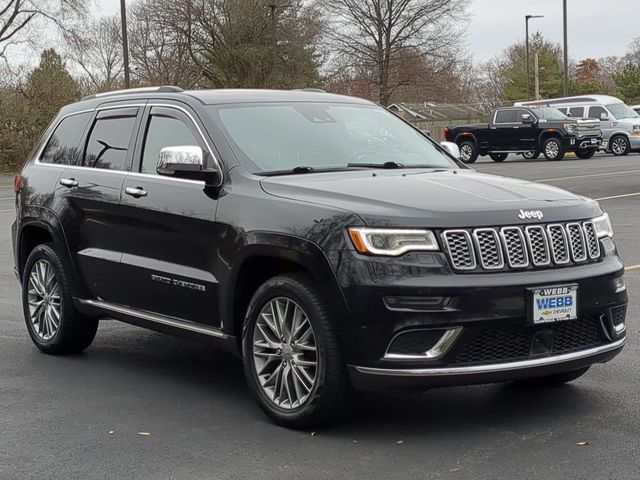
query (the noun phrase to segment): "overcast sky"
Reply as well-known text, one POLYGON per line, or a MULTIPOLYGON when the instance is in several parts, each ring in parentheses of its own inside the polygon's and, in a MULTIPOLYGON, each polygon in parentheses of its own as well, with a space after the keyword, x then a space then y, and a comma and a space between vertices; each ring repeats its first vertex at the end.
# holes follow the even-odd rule
MULTIPOLYGON (((477 61, 487 60, 515 41, 524 39, 525 34, 524 15, 544 15, 544 18, 530 20, 530 29, 532 33, 538 30, 547 38, 553 41, 562 43, 562 0, 472 0, 471 8, 473 17, 468 29, 468 45, 477 61)), ((569 56, 576 60, 588 57, 598 58, 613 55, 623 55, 634 36, 640 36, 640 0, 568 0, 569 38, 569 56)), ((93 11, 104 14, 118 13, 120 0, 95 0, 97 5, 93 11)))

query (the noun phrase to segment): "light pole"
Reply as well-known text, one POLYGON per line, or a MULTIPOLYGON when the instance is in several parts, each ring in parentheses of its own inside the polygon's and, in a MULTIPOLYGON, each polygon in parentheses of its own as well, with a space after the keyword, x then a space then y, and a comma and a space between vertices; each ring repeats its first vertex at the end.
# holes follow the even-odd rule
POLYGON ((567 22, 567 0, 563 0, 563 16, 564 38, 564 96, 567 97, 568 95, 568 45, 567 22))
POLYGON ((125 0, 120 0, 121 12, 122 33, 123 53, 124 68, 125 84, 125 88, 128 89, 130 88, 130 73, 129 62, 128 39, 127 31, 126 14, 126 7, 125 0))
POLYGON ((530 100, 530 71, 529 50, 529 20, 533 18, 542 18, 545 16, 539 15, 526 15, 525 18, 526 42, 526 65, 527 87, 527 100, 530 100))

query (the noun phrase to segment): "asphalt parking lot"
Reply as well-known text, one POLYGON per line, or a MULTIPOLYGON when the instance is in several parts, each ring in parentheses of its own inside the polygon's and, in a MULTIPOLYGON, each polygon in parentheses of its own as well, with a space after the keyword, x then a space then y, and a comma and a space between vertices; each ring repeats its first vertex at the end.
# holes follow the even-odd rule
POLYGON ((500 164, 482 158, 473 167, 484 172, 543 182, 600 200, 613 219, 617 244, 629 269, 626 275, 631 302, 628 315, 627 346, 612 363, 594 366, 589 373, 568 387, 533 390, 508 384, 440 389, 406 395, 366 395, 360 399, 351 419, 335 428, 313 432, 294 432, 272 425, 254 403, 245 385, 239 360, 209 347, 113 322, 103 321, 93 346, 80 356, 56 357, 40 355, 27 336, 19 306, 19 289, 13 274, 9 227, 14 217, 12 189, 8 183, 0 185, 0 309, 0 479, 44 478, 85 479, 285 479, 345 478, 522 479, 640 479, 640 170, 640 154, 625 157, 597 156, 589 160, 566 159, 560 162, 511 158, 500 164))

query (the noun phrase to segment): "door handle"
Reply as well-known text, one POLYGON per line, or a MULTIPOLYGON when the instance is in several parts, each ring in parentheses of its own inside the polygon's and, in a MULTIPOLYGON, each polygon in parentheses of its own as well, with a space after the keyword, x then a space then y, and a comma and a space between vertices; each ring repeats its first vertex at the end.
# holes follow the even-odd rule
POLYGON ((73 188, 78 186, 79 184, 80 183, 73 178, 63 178, 59 180, 60 185, 61 185, 68 188, 73 188))
POLYGON ((125 189, 125 193, 136 198, 145 197, 149 194, 141 187, 126 187, 125 189))

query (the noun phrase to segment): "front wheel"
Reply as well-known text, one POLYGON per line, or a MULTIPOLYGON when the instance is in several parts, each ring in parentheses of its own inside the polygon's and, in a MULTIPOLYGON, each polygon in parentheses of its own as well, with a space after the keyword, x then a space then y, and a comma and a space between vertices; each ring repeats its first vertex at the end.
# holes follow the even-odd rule
POLYGON ((596 149, 577 149, 575 153, 578 158, 581 159, 589 159, 593 157, 595 155, 596 149))
POLYGON ((22 280, 22 295, 24 316, 29 334, 34 344, 44 353, 55 354, 77 353, 87 348, 92 342, 96 334, 98 323, 97 319, 83 316, 75 308, 72 298, 72 286, 61 261, 51 244, 40 244, 33 249, 26 262, 22 280))
POLYGON ((550 161, 561 160, 564 156, 564 150, 561 142, 559 138, 555 137, 551 137, 546 140, 543 145, 543 152, 546 159, 550 161))
POLYGON ((492 160, 496 162, 503 162, 508 156, 508 154, 506 153, 493 153, 489 155, 492 160))
POLYGON ((328 305, 309 277, 302 274, 289 274, 272 278, 263 284, 255 293, 248 308, 243 329, 243 359, 245 374, 249 385, 263 411, 277 424, 292 428, 307 428, 326 425, 337 420, 348 411, 353 395, 346 366, 339 351, 337 337, 332 326, 328 305))
POLYGON ((615 156, 624 156, 629 154, 630 150, 630 142, 626 137, 622 135, 618 135, 613 137, 610 142, 610 146, 611 150, 615 156))
POLYGON ((540 152, 538 151, 531 151, 527 152, 521 153, 524 158, 529 160, 536 159, 540 156, 540 152))
POLYGON ((474 163, 477 159, 479 154, 474 142, 469 140, 465 140, 459 144, 460 154, 460 160, 465 163, 474 163))

